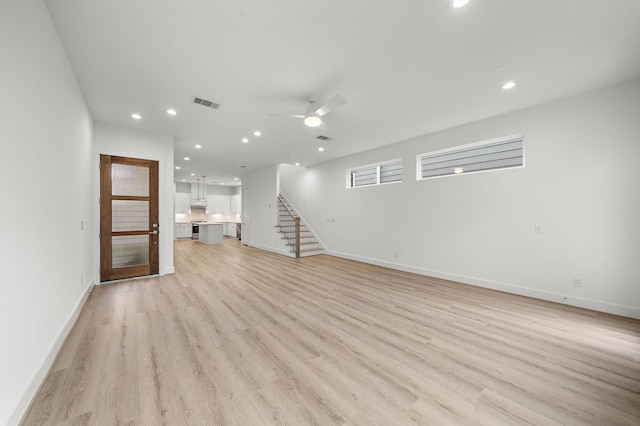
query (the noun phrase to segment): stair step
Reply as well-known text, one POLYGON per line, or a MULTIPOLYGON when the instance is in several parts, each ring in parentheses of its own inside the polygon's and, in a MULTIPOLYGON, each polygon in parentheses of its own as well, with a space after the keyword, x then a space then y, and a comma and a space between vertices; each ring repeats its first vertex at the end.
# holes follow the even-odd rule
POLYGON ((324 251, 320 250, 314 250, 316 251, 312 251, 302 252, 300 253, 300 257, 309 257, 313 256, 320 255, 324 254, 324 251))
MULTIPOLYGON (((301 248, 300 251, 302 253, 317 252, 315 251, 321 252, 324 250, 321 248, 301 248)), ((295 250, 291 250, 290 252, 295 254, 295 250)))
POLYGON ((323 254, 323 249, 314 234, 307 228, 302 219, 290 203, 279 197, 278 225, 274 226, 281 235, 281 239, 285 240, 284 244, 291 248, 290 252, 295 253, 296 238, 295 225, 297 219, 299 219, 300 227, 300 256, 309 256, 319 254, 323 254))
MULTIPOLYGON (((301 240, 300 245, 303 246, 314 245, 314 244, 319 246, 319 244, 317 241, 303 242, 301 240)), ((285 244, 288 246, 295 246, 295 242, 290 243, 288 242, 285 244)))

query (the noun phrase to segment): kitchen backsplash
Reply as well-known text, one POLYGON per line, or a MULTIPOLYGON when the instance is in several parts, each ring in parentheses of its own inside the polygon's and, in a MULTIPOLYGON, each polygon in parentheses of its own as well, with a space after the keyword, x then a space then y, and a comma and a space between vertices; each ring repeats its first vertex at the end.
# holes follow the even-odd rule
POLYGON ((190 221, 207 221, 206 209, 204 208, 200 208, 192 207, 191 210, 190 217, 190 221))
POLYGON ((230 214, 226 215, 222 214, 206 214, 205 209, 192 209, 192 212, 189 214, 175 214, 175 222, 190 222, 195 221, 218 222, 241 222, 241 215, 230 214))

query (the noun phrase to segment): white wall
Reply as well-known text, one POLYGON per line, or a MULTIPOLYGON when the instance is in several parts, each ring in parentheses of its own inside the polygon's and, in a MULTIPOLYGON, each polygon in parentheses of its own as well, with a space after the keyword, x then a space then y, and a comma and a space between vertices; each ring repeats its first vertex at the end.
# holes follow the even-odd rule
POLYGON ((242 227, 242 240, 243 244, 279 253, 288 253, 275 227, 277 223, 278 208, 279 166, 273 165, 243 176, 242 181, 242 195, 243 223, 250 222, 242 227), (244 194, 247 188, 250 192, 249 200, 244 194), (249 213, 245 212, 248 207, 249 213))
POLYGON ((281 166, 281 189, 334 255, 555 301, 640 318, 640 292, 637 285, 640 271, 640 169, 637 164, 640 157, 640 80, 437 133, 322 164, 309 169, 281 166), (416 154, 518 133, 525 134, 525 168, 416 181, 416 154), (400 157, 404 160, 404 183, 345 190, 345 169, 400 157), (583 280, 583 288, 574 287, 574 277, 583 280), (534 234, 535 225, 542 226, 542 234, 534 234))
MULTIPOLYGON (((236 194, 239 187, 227 186, 216 185, 206 184, 206 195, 232 195, 236 194)), ((175 182, 175 192, 186 193, 191 193, 191 183, 181 182, 175 182)))
POLYGON ((234 195, 235 193, 235 188, 231 186, 211 185, 207 184, 207 195, 234 195))
POLYGON ((159 229, 160 233, 159 242, 159 271, 160 275, 174 272, 173 255, 174 192, 173 171, 174 164, 173 153, 174 140, 173 136, 162 135, 100 122, 95 122, 94 129, 93 187, 94 219, 94 271, 99 282, 99 276, 98 272, 100 255, 98 234, 99 226, 99 159, 101 154, 121 156, 159 161, 159 229))
POLYGON ((92 208, 91 199, 92 120, 70 65, 43 2, 39 0, 8 0, 0 3, 0 131, 0 185, 2 197, 0 212, 0 359, 0 424, 17 424, 52 363, 94 281, 91 263, 92 208))

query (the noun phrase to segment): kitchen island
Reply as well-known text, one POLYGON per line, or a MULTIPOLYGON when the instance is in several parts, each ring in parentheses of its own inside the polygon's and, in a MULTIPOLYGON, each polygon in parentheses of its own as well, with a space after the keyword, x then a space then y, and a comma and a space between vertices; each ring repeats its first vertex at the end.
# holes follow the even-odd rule
POLYGON ((206 223, 199 223, 199 241, 208 244, 222 244, 223 238, 223 223, 206 223))

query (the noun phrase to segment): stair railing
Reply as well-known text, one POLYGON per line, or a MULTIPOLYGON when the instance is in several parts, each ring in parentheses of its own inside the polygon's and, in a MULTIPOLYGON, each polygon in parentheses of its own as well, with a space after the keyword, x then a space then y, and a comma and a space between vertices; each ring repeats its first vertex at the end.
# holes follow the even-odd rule
MULTIPOLYGON (((288 214, 294 222, 295 242, 295 257, 300 259, 300 217, 293 213, 286 202, 285 203, 284 197, 280 194, 278 198, 279 203, 284 207, 288 214)), ((280 225, 282 226, 280 216, 278 219, 280 225)))

